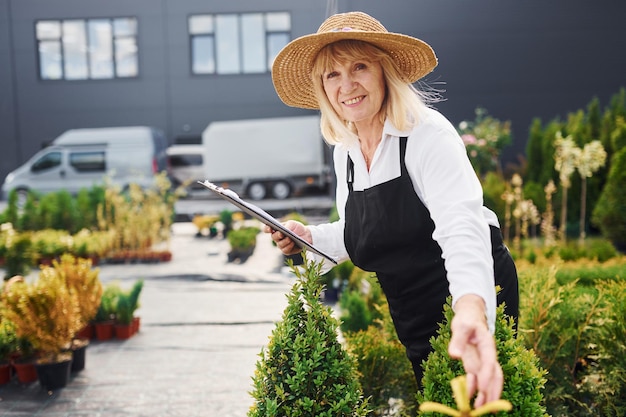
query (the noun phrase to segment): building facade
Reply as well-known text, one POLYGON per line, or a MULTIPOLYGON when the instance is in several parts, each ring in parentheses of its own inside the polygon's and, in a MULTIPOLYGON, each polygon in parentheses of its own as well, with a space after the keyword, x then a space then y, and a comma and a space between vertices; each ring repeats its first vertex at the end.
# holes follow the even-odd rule
POLYGON ((626 3, 604 0, 596 2, 563 0, 532 2, 492 0, 453 1, 447 0, 334 0, 310 1, 266 0, 259 2, 240 0, 219 1, 203 0, 51 0, 0 0, 0 179, 60 133, 71 128, 140 125, 161 127, 171 143, 197 137, 211 121, 296 115, 311 113, 283 105, 273 90, 269 69, 273 55, 289 40, 315 31, 328 14, 334 11, 362 10, 378 18, 389 30, 413 35, 431 44, 439 58, 439 66, 424 80, 442 91, 446 100, 436 105, 454 123, 473 118, 475 108, 482 107, 499 120, 512 120, 515 144, 505 152, 510 160, 523 153, 528 130, 533 117, 547 121, 585 107, 594 96, 603 104, 626 83, 626 3))

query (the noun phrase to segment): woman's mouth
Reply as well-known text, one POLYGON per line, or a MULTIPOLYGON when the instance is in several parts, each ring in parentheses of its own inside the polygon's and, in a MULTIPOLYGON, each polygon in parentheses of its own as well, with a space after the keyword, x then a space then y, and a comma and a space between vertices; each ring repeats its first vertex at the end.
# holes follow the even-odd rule
POLYGON ((353 98, 347 100, 343 102, 346 105, 351 105, 356 104, 363 100, 366 97, 364 96, 361 96, 353 98))

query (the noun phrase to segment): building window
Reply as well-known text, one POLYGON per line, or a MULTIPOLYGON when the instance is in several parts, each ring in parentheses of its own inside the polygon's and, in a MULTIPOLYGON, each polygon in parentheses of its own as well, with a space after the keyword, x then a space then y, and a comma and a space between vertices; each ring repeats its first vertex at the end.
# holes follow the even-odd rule
POLYGON ((137 18, 99 18, 97 19, 44 20, 36 22, 36 38, 38 43, 39 59, 39 71, 41 79, 48 80, 71 80, 104 79, 137 77, 138 73, 137 32, 137 18))
POLYGON ((289 12, 272 12, 268 13, 223 14, 212 15, 208 14, 190 16, 188 23, 191 47, 191 60, 192 74, 237 74, 260 73, 268 72, 276 55, 290 40, 291 21, 289 12))

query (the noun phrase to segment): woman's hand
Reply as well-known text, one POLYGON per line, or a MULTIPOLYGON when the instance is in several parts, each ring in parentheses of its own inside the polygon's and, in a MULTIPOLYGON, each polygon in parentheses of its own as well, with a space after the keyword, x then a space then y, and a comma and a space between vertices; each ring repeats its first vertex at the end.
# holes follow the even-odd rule
MULTIPOLYGON (((263 229, 265 233, 270 233, 273 240, 284 255, 292 255, 300 252, 301 248, 296 245, 290 237, 286 236, 281 232, 272 229, 266 225, 263 229)), ((308 228, 301 223, 293 220, 289 220, 282 224, 289 230, 307 242, 312 244, 312 237, 308 228)))
POLYGON ((449 355, 453 358, 462 360, 467 377, 468 394, 470 398, 477 392, 474 407, 479 407, 487 402, 499 400, 503 387, 503 375, 501 367, 497 360, 497 355, 494 337, 489 330, 486 322, 484 301, 478 296, 469 294, 460 298, 454 305, 455 314, 451 323, 452 335, 448 349, 449 355))

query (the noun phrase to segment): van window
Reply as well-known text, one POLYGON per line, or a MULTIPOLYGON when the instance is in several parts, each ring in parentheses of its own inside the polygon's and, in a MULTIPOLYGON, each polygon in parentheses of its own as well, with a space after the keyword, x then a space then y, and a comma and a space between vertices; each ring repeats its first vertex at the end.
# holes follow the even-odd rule
POLYGON ((103 151, 96 152, 90 151, 92 152, 72 152, 69 157, 71 166, 78 172, 102 172, 106 171, 105 152, 103 151))
POLYGON ((172 168, 177 167, 200 166, 202 165, 202 154, 180 154, 178 155, 170 155, 169 158, 170 165, 172 168))
POLYGON ((31 171, 34 172, 38 172, 50 169, 61 165, 62 159, 62 152, 51 152, 44 155, 32 164, 31 171))

